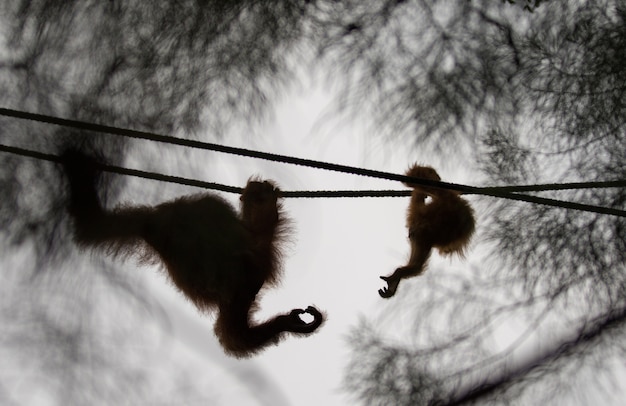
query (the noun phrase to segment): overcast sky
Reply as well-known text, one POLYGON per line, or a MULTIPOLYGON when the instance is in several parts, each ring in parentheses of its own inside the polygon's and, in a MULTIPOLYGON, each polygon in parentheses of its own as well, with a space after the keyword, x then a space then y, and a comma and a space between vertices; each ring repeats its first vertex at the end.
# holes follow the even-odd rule
MULTIPOLYGON (((348 354, 347 335, 364 315, 394 327, 393 301, 400 301, 415 281, 403 284, 397 296, 388 301, 381 299, 376 291, 384 285, 378 276, 388 274, 407 259, 409 248, 406 238, 405 219, 408 198, 363 198, 358 199, 286 199, 283 207, 294 222, 293 238, 288 246, 282 282, 279 288, 267 291, 262 297, 259 318, 312 304, 326 312, 327 319, 316 335, 305 338, 289 338, 249 360, 230 360, 222 355, 212 331, 212 320, 201 316, 172 290, 165 280, 156 273, 151 278, 158 293, 166 298, 164 303, 173 322, 173 334, 182 347, 206 362, 219 364, 234 379, 241 379, 252 371, 267 374, 268 382, 251 381, 248 390, 257 390, 269 384, 277 384, 285 397, 277 400, 276 394, 258 394, 261 402, 297 405, 344 405, 350 400, 341 389, 341 381, 348 354)), ((399 142, 385 144, 354 122, 345 125, 329 124, 320 119, 329 107, 329 100, 323 91, 311 94, 296 94, 280 106, 272 123, 259 130, 259 136, 229 137, 224 144, 311 159, 400 173, 414 162, 437 165, 407 147, 398 149, 399 142)), ((257 174, 276 181, 283 190, 382 189, 404 189, 403 184, 246 158, 204 152, 207 156, 207 180, 242 186, 250 175, 257 174)), ((250 394, 242 388, 221 398, 228 404, 259 404, 249 398, 250 394)), ((459 267, 462 262, 446 260, 445 264, 459 267)), ((450 167, 439 170, 445 180, 460 181, 444 177, 450 167)), ((402 334, 394 329, 388 333, 392 338, 402 334)), ((237 196, 225 196, 236 204, 237 196)))

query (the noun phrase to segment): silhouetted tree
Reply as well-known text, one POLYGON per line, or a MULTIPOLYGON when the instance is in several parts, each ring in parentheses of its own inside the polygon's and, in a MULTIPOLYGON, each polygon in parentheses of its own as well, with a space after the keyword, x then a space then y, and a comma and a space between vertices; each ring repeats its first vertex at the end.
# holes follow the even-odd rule
MULTIPOLYGON (((307 1, 274 2, 205 0, 188 0, 167 2, 113 1, 6 0, 1 2, 0 103, 3 107, 142 130, 193 137, 200 128, 212 137, 221 136, 235 124, 258 122, 271 112, 271 104, 293 77, 288 61, 302 30, 302 20, 307 14, 307 1)), ((6 360, 0 386, 1 402, 30 403, 28 396, 46 396, 60 404, 152 403, 196 398, 205 402, 212 397, 205 381, 182 371, 181 364, 160 356, 159 348, 148 346, 161 334, 151 334, 143 351, 137 351, 137 340, 148 340, 141 332, 150 330, 149 318, 141 318, 146 309, 156 309, 136 287, 136 275, 110 270, 106 263, 95 266, 75 259, 66 213, 63 179, 56 164, 0 153, 0 216, 2 251, 1 349, 6 360), (159 383, 155 370, 169 371, 168 384, 159 383), (125 306, 125 311, 111 311, 117 306, 125 306), (15 380, 17 365, 22 371, 15 380)), ((54 153, 72 144, 104 157, 113 164, 125 160, 129 140, 2 117, 0 121, 0 143, 54 153)), ((109 199, 115 199, 121 177, 105 176, 102 180, 109 199)), ((281 403, 281 398, 264 391, 258 402, 281 403)), ((134 158, 146 161, 151 157, 140 153, 134 158)))
MULTIPOLYGON (((2 4, 1 105, 6 107, 188 137, 223 135, 242 122, 253 123, 271 113, 272 104, 289 85, 301 63, 321 69, 339 85, 338 112, 366 117, 382 136, 408 140, 415 147, 432 149, 483 171, 474 182, 512 184, 625 179, 626 8, 618 1, 501 1, 341 0, 261 1, 185 0, 173 2, 112 1, 6 0, 2 4)), ((346 387, 366 404, 439 404, 538 401, 559 396, 584 396, 588 387, 576 386, 589 374, 602 379, 600 364, 611 372, 611 356, 624 357, 626 223, 623 218, 486 199, 472 199, 478 208, 478 237, 491 252, 474 269, 449 273, 434 268, 394 298, 395 303, 416 320, 412 343, 391 344, 366 322, 353 331, 354 361, 347 370, 346 387), (514 327, 504 351, 494 346, 504 319, 514 327), (520 347, 531 340, 537 348, 520 347)), ((109 403, 122 393, 126 402, 150 402, 150 365, 130 362, 127 332, 143 321, 137 312, 113 323, 101 309, 116 303, 141 309, 146 299, 134 289, 130 274, 110 271, 104 264, 95 270, 76 260, 68 236, 62 180, 55 165, 0 153, 0 217, 2 245, 2 346, 14 362, 29 360, 33 373, 28 383, 46 382, 45 392, 62 403, 109 403)), ((128 141, 76 130, 0 118, 0 142, 54 153, 67 144, 81 145, 117 164, 127 157, 128 141)), ((553 192, 551 196, 624 209, 626 190, 616 188, 553 192)), ((116 199, 119 177, 104 177, 108 199, 116 199)), ((2 382, 0 397, 20 403, 2 382)), ((170 393, 193 395, 191 383, 170 393)))
MULTIPOLYGON (((626 8, 617 1, 545 2, 531 14, 515 6, 496 2, 338 1, 323 51, 345 76, 336 81, 346 84, 340 105, 347 113, 356 106, 371 112, 374 124, 391 134, 412 139, 420 148, 433 147, 447 156, 474 156, 487 184, 522 184, 626 179, 626 8)), ((386 334, 366 323, 355 329, 353 361, 346 373, 346 387, 366 404, 467 404, 538 403, 549 400, 611 394, 608 383, 615 372, 612 356, 623 361, 626 307, 626 222, 624 218, 507 201, 474 199, 480 210, 478 248, 491 248, 479 267, 453 273, 435 269, 396 300, 399 312, 416 314, 411 344, 392 344, 386 334), (509 330, 507 345, 494 345, 509 330)), ((548 192, 550 197, 624 209, 626 202, 625 188, 594 189, 548 192)))

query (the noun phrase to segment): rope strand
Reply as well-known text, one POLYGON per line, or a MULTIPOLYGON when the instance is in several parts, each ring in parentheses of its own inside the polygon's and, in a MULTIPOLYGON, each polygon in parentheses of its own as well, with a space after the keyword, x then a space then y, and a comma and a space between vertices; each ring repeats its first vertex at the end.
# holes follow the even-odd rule
POLYGON ((622 180, 599 182, 584 182, 564 184, 527 185, 517 186, 485 187, 477 187, 445 182, 410 178, 403 175, 313 160, 270 153, 180 138, 141 131, 121 128, 27 112, 4 108, 0 108, 0 115, 85 130, 159 142, 193 148, 213 151, 309 167, 401 182, 410 182, 435 187, 458 191, 464 194, 472 194, 487 195, 495 197, 510 198, 510 193, 519 192, 610 187, 626 187, 626 180, 622 180))
MULTIPOLYGON (((100 165, 100 169, 110 172, 185 185, 234 193, 241 193, 243 189, 237 187, 156 173, 108 165, 100 165)), ((551 206, 611 215, 622 217, 626 217, 626 211, 612 208, 577 203, 514 193, 507 193, 503 196, 497 196, 495 192, 492 196, 551 206)), ((410 191, 378 190, 367 190, 359 191, 351 190, 349 191, 287 191, 281 192, 282 197, 297 198, 306 198, 323 197, 327 198, 374 197, 397 197, 410 195, 410 191)), ((34 158, 59 163, 60 157, 50 154, 0 144, 0 151, 34 158)), ((402 175, 402 178, 407 178, 410 182, 424 184, 428 186, 443 187, 438 184, 446 185, 447 183, 407 177, 402 175)), ((480 189, 463 185, 458 185, 465 188, 480 189)))

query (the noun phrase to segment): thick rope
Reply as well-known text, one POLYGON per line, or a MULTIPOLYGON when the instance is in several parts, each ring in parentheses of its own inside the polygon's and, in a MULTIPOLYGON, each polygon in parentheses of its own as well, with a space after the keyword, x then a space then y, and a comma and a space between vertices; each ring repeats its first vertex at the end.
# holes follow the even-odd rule
MULTIPOLYGON (((100 165, 100 169, 110 172, 185 185, 234 193, 241 193, 243 189, 237 187, 156 173, 108 165, 100 165)), ((397 197, 410 195, 410 191, 378 190, 351 190, 347 191, 285 191, 280 193, 284 197, 295 198, 332 197, 336 198, 355 197, 397 197)), ((551 206, 618 216, 626 218, 626 211, 617 209, 583 204, 514 193, 506 193, 504 197, 509 199, 523 201, 551 206)), ((0 151, 60 163, 60 156, 4 145, 0 145, 0 151)), ((402 176, 413 183, 422 183, 428 186, 442 187, 438 183, 446 185, 446 183, 413 178, 402 176)))
MULTIPOLYGON (((127 137, 148 140, 193 148, 213 151, 309 167, 371 177, 402 182, 406 182, 458 191, 464 194, 472 194, 487 195, 495 197, 510 198, 509 193, 519 192, 611 187, 626 187, 626 180, 622 180, 599 182, 586 182, 562 184, 553 184, 489 187, 476 187, 452 183, 430 180, 413 178, 403 175, 307 159, 275 154, 235 147, 231 147, 213 143, 209 143, 146 132, 66 119, 4 108, 0 108, 0 115, 22 119, 75 128, 89 131, 112 134, 127 137)), ((517 201, 522 199, 512 198, 517 201)))

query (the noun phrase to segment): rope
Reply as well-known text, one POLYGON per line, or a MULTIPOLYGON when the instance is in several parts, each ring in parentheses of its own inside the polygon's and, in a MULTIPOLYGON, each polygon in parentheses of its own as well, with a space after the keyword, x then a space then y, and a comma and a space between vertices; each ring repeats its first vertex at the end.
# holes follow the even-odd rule
POLYGON ((141 131, 121 128, 27 112, 4 108, 0 108, 0 115, 85 130, 159 142, 193 148, 213 151, 309 167, 401 182, 406 182, 458 191, 464 194, 474 194, 521 200, 517 198, 511 197, 510 193, 519 192, 609 187, 626 187, 626 180, 599 182, 587 182, 563 184, 554 184, 490 187, 476 187, 452 183, 430 180, 413 178, 403 175, 306 159, 281 155, 205 142, 180 138, 141 131))
MULTIPOLYGON (((241 193, 243 189, 237 187, 156 173, 109 165, 99 164, 100 169, 110 172, 179 184, 232 193, 241 193)), ((409 196, 411 191, 379 190, 364 190, 360 191, 349 190, 345 191, 282 191, 281 196, 288 198, 310 198, 323 197, 327 198, 374 197, 392 197, 409 196)), ((617 216, 626 218, 626 211, 612 208, 577 203, 514 193, 506 193, 505 198, 557 207, 617 216)), ((58 163, 62 161, 59 156, 0 144, 0 151, 58 163)), ((443 185, 448 184, 444 182, 428 181, 424 179, 418 179, 402 176, 413 183, 421 183, 437 187, 439 183, 443 185)), ((479 189, 463 185, 458 186, 479 189)))
MULTIPOLYGON (((177 184, 215 190, 231 193, 235 193, 242 194, 243 188, 208 182, 187 178, 179 177, 121 167, 103 164, 98 164, 98 169, 113 173, 138 177, 177 184)), ((57 163, 61 163, 61 159, 59 156, 20 148, 3 145, 0 144, 0 151, 33 158, 57 163)))

